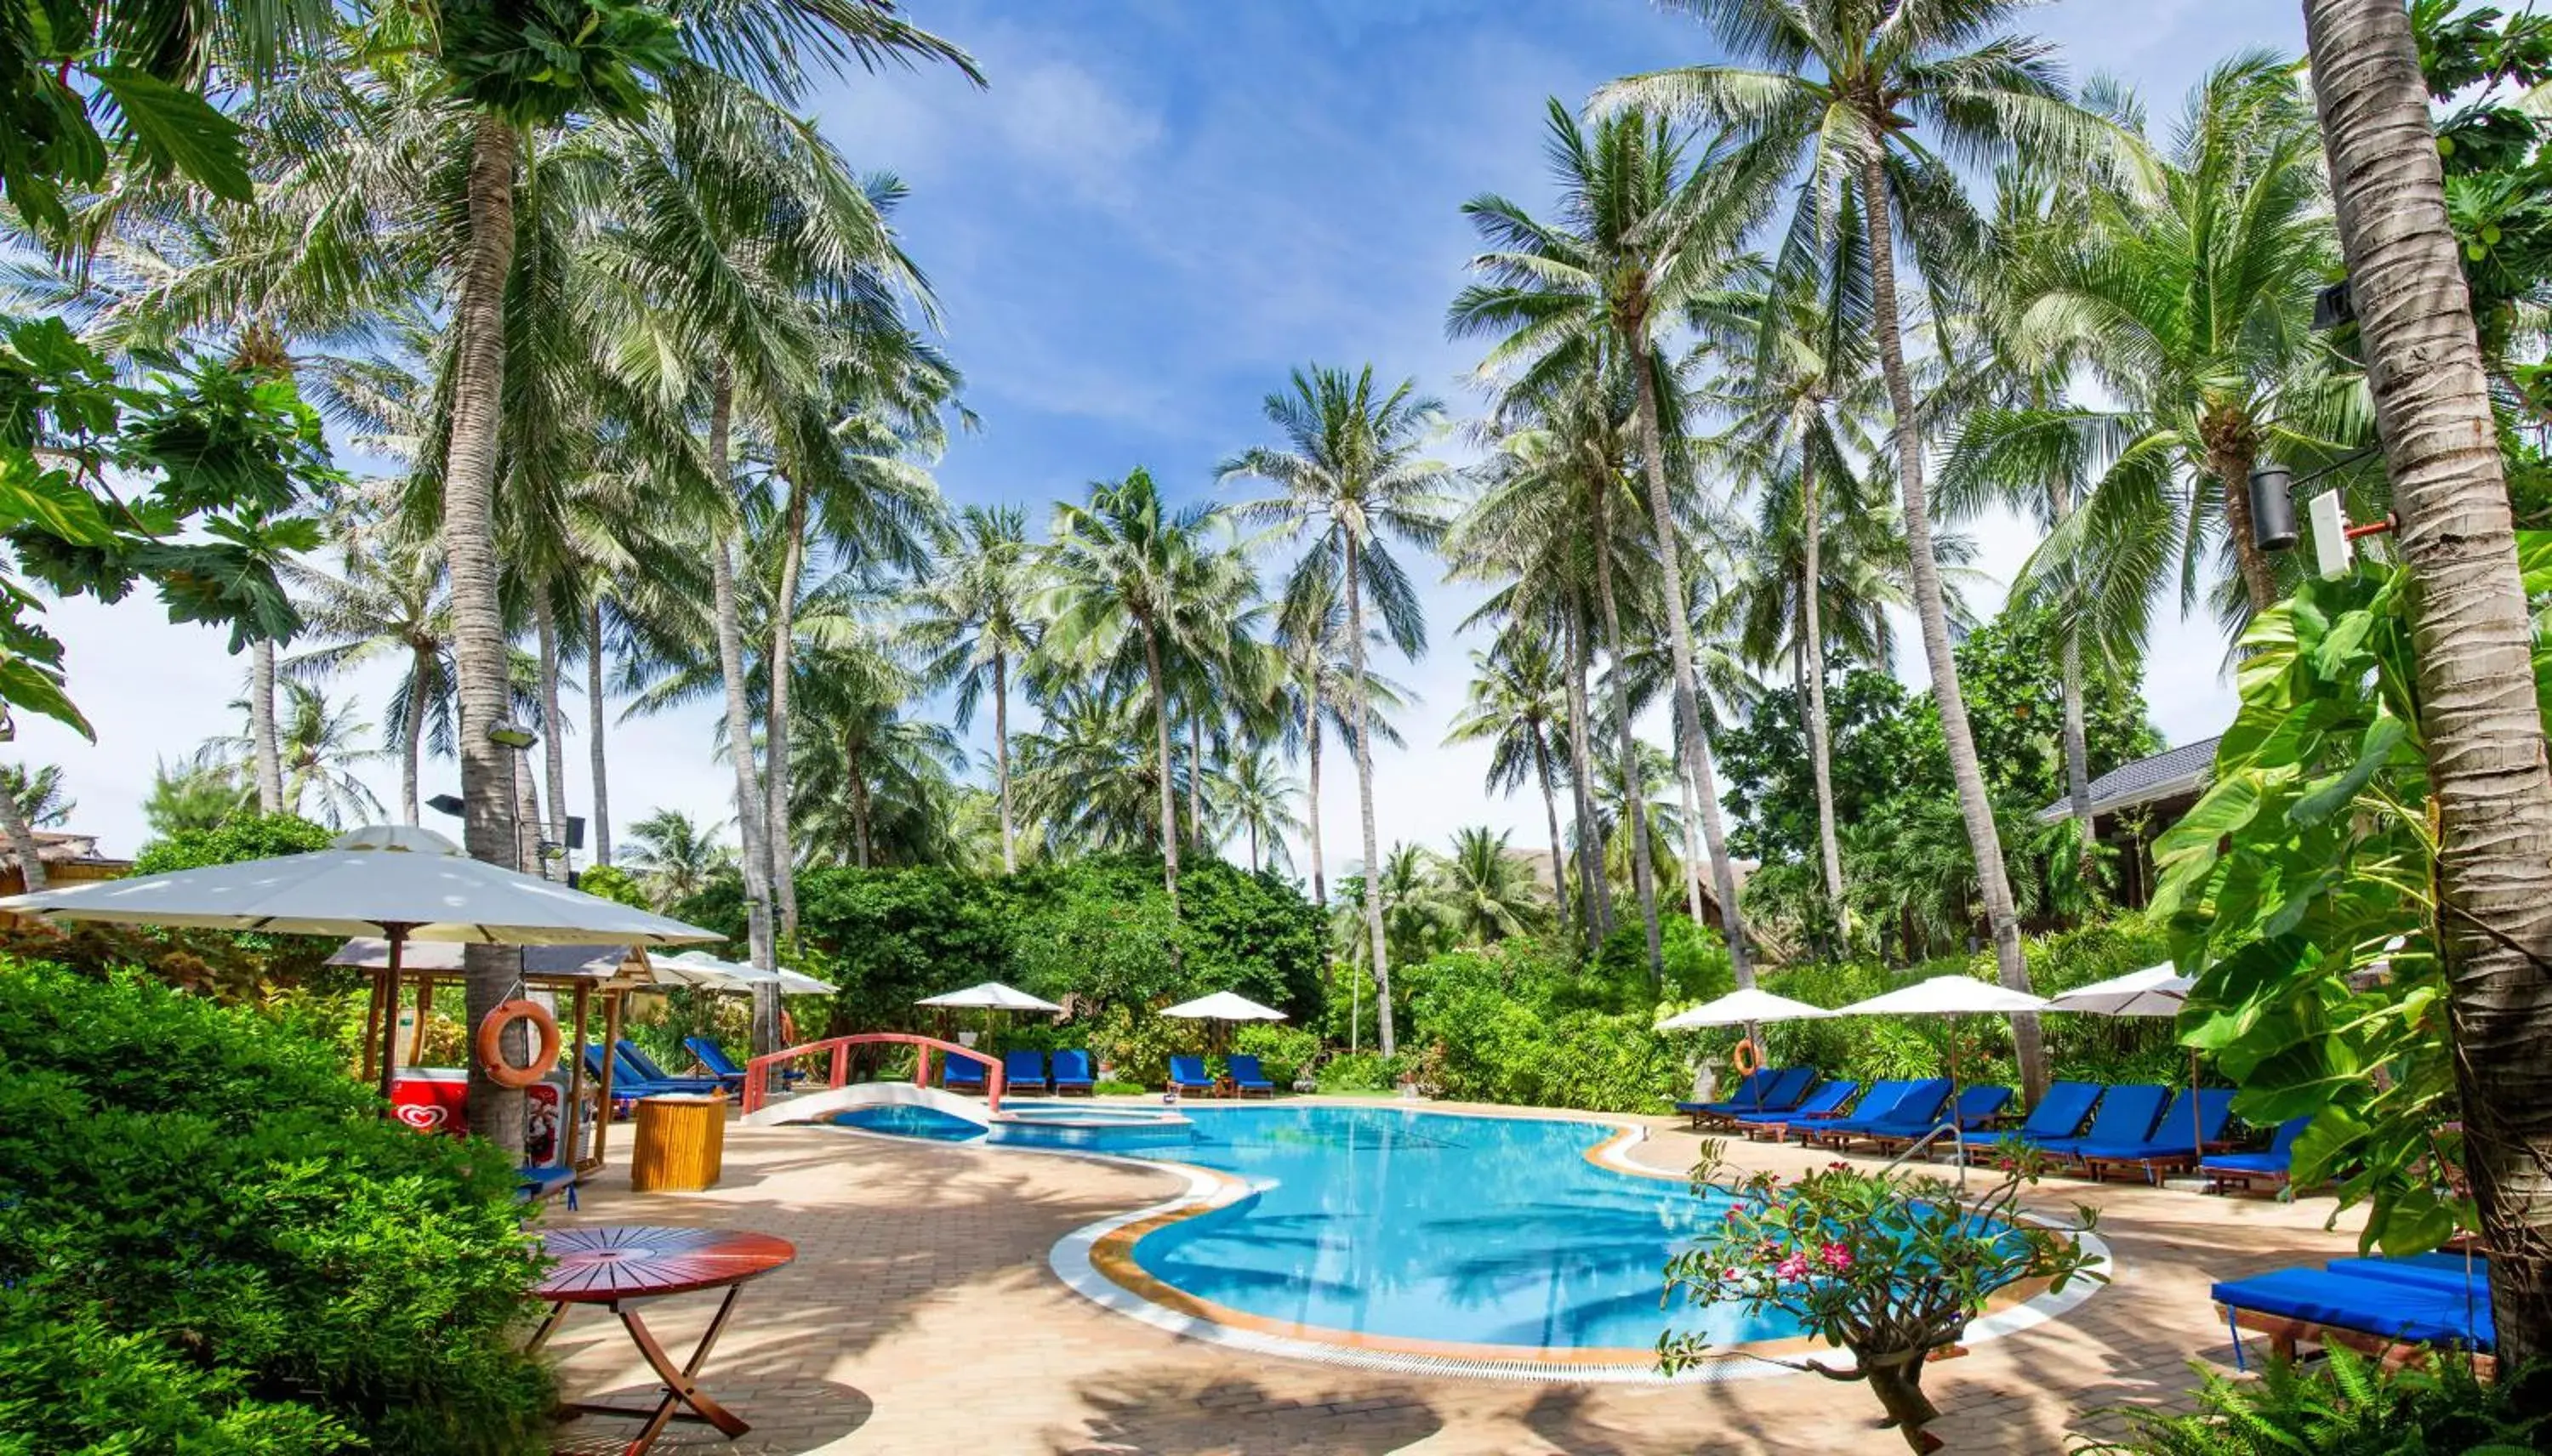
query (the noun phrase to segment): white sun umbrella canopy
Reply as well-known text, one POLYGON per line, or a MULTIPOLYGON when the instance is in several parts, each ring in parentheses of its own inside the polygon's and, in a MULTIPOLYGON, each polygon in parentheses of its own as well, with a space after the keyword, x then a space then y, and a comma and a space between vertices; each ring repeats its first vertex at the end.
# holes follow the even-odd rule
POLYGON ((386 825, 352 830, 321 851, 67 886, 0 899, 0 909, 46 918, 354 937, 380 934, 390 939, 510 945, 604 944, 652 946, 723 940, 720 934, 471 858, 445 836, 416 826, 386 825))
POLYGON ((716 957, 701 951, 689 951, 651 958, 651 965, 659 972, 659 979, 705 989, 747 991, 776 981, 782 994, 832 994, 837 988, 834 985, 785 968, 770 971, 716 957))
POLYGON ((1224 1021, 1282 1021, 1288 1019, 1286 1014, 1229 991, 1221 991, 1162 1009, 1158 1014, 1165 1017, 1224 1021))
POLYGON ((1959 975, 1945 975, 1835 1009, 1831 1014, 1838 1016, 1897 1014, 1986 1014, 2044 1010, 2051 1004, 2043 997, 1959 975))
POLYGON ((942 1008, 962 1008, 1058 1013, 1064 1010, 1063 1006, 996 982, 988 982, 959 990, 920 999, 914 1004, 942 1008))
POLYGON ((2123 1016, 2171 1016, 2180 1012, 2194 985, 2194 979, 2180 975, 2168 963, 2061 992, 2049 1000, 2047 1009, 2123 1016))
POLYGON ((1656 1030, 1679 1030, 1740 1025, 1748 1023, 1827 1018, 1836 1012, 1754 988, 1743 988, 1673 1015, 1656 1023, 1656 1030))

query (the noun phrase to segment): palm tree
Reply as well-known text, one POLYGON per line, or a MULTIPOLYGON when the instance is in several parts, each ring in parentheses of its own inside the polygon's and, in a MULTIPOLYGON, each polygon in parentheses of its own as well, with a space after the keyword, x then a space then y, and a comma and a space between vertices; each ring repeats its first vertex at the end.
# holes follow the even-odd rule
POLYGON ((23 765, 0 765, 0 833, 4 833, 12 855, 21 867, 23 887, 28 893, 46 888, 48 881, 34 829, 62 825, 75 804, 62 793, 62 775, 58 766, 47 765, 31 772, 23 765))
POLYGON ((2184 609, 2209 578, 2208 554, 2230 555, 2226 617, 2237 625, 2281 595, 2277 566, 2254 542, 2248 492, 2249 471, 2265 452, 2291 459, 2320 445, 2311 427, 2322 406, 2307 376, 2323 357, 2310 332, 2314 298, 2333 264, 2310 110, 2280 57, 2251 52, 2216 66, 2193 94, 2171 149, 2139 186, 2074 191, 2043 222, 2013 191, 1985 318, 2013 398, 1970 419, 1944 473, 1945 506, 1970 506, 1979 496, 2044 496, 2052 479, 2072 474, 2085 493, 2079 515, 2069 510, 2025 572, 2022 593, 2068 597, 2097 639, 2131 648, 2142 643, 2147 604, 2176 582, 2184 609), (2057 391, 2079 361, 2122 407, 2107 409, 2062 403, 2057 391))
POLYGON ((1113 691, 1104 676, 1047 691, 1042 698, 1043 727, 1021 735, 1018 747, 1018 798, 1023 819, 1046 827, 1046 850, 1131 851, 1159 844, 1159 763, 1141 747, 1151 735, 1148 706, 1131 693, 1113 691))
MULTIPOLYGON (((302 816, 305 802, 316 797, 315 818, 332 828, 379 816, 383 805, 355 772, 360 766, 390 757, 390 750, 360 746, 372 735, 372 725, 358 719, 359 705, 354 698, 333 706, 320 688, 301 681, 286 679, 284 700, 275 733, 285 786, 279 812, 302 816)), ((197 756, 198 765, 234 767, 254 757, 255 729, 238 736, 209 740, 197 756)), ((255 719, 253 704, 243 701, 232 704, 255 719)))
POLYGON ((1485 742, 1491 745, 1486 786, 1508 795, 1530 779, 1544 799, 1555 900, 1564 931, 1567 918, 1566 872, 1556 802, 1557 766, 1566 760, 1566 746, 1560 741, 1568 711, 1562 665, 1552 653, 1548 635, 1532 624, 1515 623, 1502 632, 1491 651, 1471 654, 1473 674, 1462 712, 1447 729, 1444 744, 1485 742))
POLYGON ((1148 694, 1155 744, 1154 774, 1158 798, 1158 844, 1164 860, 1164 882, 1174 916, 1177 912, 1179 850, 1171 735, 1173 709, 1169 658, 1185 645, 1172 635, 1195 622, 1194 614, 1182 610, 1181 589, 1193 582, 1192 559, 1208 549, 1204 540, 1215 515, 1210 509, 1170 510, 1149 473, 1138 467, 1119 482, 1094 482, 1087 504, 1057 506, 1049 559, 1054 576, 1047 647, 1055 655, 1093 667, 1106 663, 1124 676, 1138 677, 1148 694))
MULTIPOLYGON (((1442 416, 1439 402, 1417 393, 1412 379, 1378 396, 1370 364, 1352 377, 1344 370, 1316 365, 1294 371, 1291 392, 1270 392, 1262 409, 1286 440, 1282 447, 1252 447, 1220 466, 1222 478, 1256 477, 1278 486, 1280 494, 1241 503, 1236 514, 1298 536, 1318 525, 1316 540, 1294 573, 1341 581, 1349 651, 1350 738, 1356 758, 1363 850, 1368 866, 1377 859, 1366 686, 1366 600, 1370 596, 1385 632, 1404 655, 1413 657, 1425 649, 1423 610, 1390 546, 1395 540, 1428 549, 1440 539, 1445 525, 1445 467, 1419 454, 1426 436, 1442 416)), ((1380 888, 1368 876, 1364 907, 1377 991, 1379 1046, 1387 1057, 1397 1050, 1380 888)))
POLYGON ((1300 791, 1297 782, 1279 771, 1270 745, 1263 740, 1250 740, 1237 745, 1214 778, 1218 818, 1246 835, 1249 843, 1249 865, 1253 874, 1269 865, 1290 866, 1285 836, 1303 831, 1304 822, 1291 807, 1300 791), (1262 847, 1270 852, 1262 859, 1262 847))
MULTIPOLYGON (((1871 314, 1893 424, 1893 464, 1903 501, 1915 605, 1965 821, 1977 869, 2003 986, 2028 988, 2010 885, 1959 680, 1933 543, 1921 420, 1904 355, 1895 270, 1901 213, 1904 237, 1935 280, 1953 277, 1966 203, 1947 161, 1910 135, 1920 125, 1950 154, 1970 159, 1996 157, 2013 149, 2086 157, 2126 143, 2113 125, 2070 103, 2048 45, 1997 32, 2017 8, 2012 0, 1946 0, 1936 5, 1892 7, 1843 0, 1689 0, 1731 54, 1759 64, 1683 67, 1625 78, 1599 90, 1597 105, 1698 113, 1737 130, 1750 148, 1802 173, 1796 234, 1827 237, 1841 187, 1855 187, 1869 256, 1871 314)), ((1937 1413, 1921 1394, 1918 1371, 1891 1371, 1872 1387, 1904 1427, 1917 1431, 1937 1413)), ((2015 1040, 2026 1093, 2033 1101, 2047 1084, 2046 1060, 2036 1017, 2014 1016, 2015 1040)))
POLYGON ((384 539, 383 532, 368 529, 351 534, 346 542, 342 575, 333 576, 304 566, 295 566, 286 576, 297 589, 306 632, 319 642, 282 663, 292 680, 308 682, 336 677, 385 656, 402 660, 402 671, 385 729, 400 742, 400 813, 405 823, 419 823, 421 757, 430 720, 443 720, 442 737, 449 739, 452 699, 451 617, 440 566, 429 543, 384 539))
POLYGON ((913 647, 924 656, 922 677, 933 689, 955 688, 954 719, 959 730, 968 728, 989 684, 994 708, 995 756, 1005 874, 1017 869, 1009 711, 1011 672, 1035 649, 1043 632, 1036 605, 1044 588, 1042 557, 1027 538, 1024 512, 1015 507, 968 507, 962 511, 926 580, 917 583, 910 599, 914 617, 905 630, 913 647))
POLYGON ((1436 894, 1454 934, 1464 941, 1485 944, 1524 934, 1542 919, 1544 906, 1531 872, 1508 849, 1509 832, 1475 826, 1456 830, 1449 854, 1436 868, 1436 894))
MULTIPOLYGON (((1303 754, 1308 772, 1307 836, 1315 905, 1329 904, 1322 835, 1322 763, 1325 740, 1333 731, 1353 750, 1356 743, 1354 650, 1349 643, 1339 583, 1333 576, 1298 572, 1289 577, 1275 617, 1274 641, 1283 680, 1276 694, 1280 734, 1287 750, 1303 754)), ((1381 630, 1368 628, 1364 649, 1368 662, 1363 677, 1364 730, 1379 743, 1399 748, 1404 742, 1390 718, 1414 699, 1408 688, 1372 668, 1369 658, 1389 640, 1381 630)))
POLYGON ((701 891, 722 871, 734 864, 734 852, 716 839, 724 824, 696 824, 679 809, 660 808, 629 827, 625 863, 639 874, 652 903, 659 911, 701 891))
POLYGON ((155 763, 152 786, 142 808, 152 836, 161 839, 182 831, 216 829, 251 808, 255 789, 231 767, 182 763, 173 766, 161 761, 155 763))
MULTIPOLYGON (((2552 1218, 2552 1193, 2540 1175, 2552 1152, 2552 1110, 2540 1093, 2543 958, 2552 937, 2552 796, 2530 660, 2531 643, 2491 396, 2447 207, 2416 47, 2405 12, 2381 0, 2307 0, 2306 31, 2339 229, 2405 557, 2416 588, 2407 596, 2417 651, 2420 714, 2438 814, 2439 930, 2450 978, 2456 1072, 2465 1119, 2465 1156, 2485 1234, 2497 1248, 2535 1250, 2552 1218)), ((2542 1258, 2492 1260, 2490 1275, 2499 1350, 2520 1363, 2552 1355, 2552 1285, 2542 1258)))
POLYGON ((1677 470, 1681 391, 1654 341, 1680 314, 1747 277, 1754 266, 1741 253, 1744 236, 1767 199, 1765 167, 1718 140, 1688 159, 1686 140, 1663 120, 1628 111, 1599 122, 1591 136, 1555 98, 1548 103, 1547 150, 1561 194, 1560 221, 1544 224, 1505 198, 1484 195, 1463 208, 1490 248, 1469 264, 1484 280, 1464 288, 1451 306, 1447 324, 1454 333, 1503 336, 1482 366, 1484 373, 1515 364, 1545 380, 1616 363, 1631 382, 1636 413, 1636 456, 1646 483, 1658 598, 1672 656, 1674 716, 1681 769, 1698 787, 1702 820, 1738 987, 1754 983, 1702 717, 1671 473, 1677 470))

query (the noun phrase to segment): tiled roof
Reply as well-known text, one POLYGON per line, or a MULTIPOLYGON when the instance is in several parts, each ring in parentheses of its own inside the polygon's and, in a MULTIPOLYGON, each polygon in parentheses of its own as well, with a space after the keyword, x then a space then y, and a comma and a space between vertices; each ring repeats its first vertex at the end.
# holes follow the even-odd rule
MULTIPOLYGON (((2088 788, 2093 814, 2102 815, 2201 788, 2210 773, 2220 736, 2213 736, 2123 765, 2093 780, 2088 788)), ((2052 823, 2072 813, 2071 799, 2060 799, 2039 811, 2039 821, 2052 823)))

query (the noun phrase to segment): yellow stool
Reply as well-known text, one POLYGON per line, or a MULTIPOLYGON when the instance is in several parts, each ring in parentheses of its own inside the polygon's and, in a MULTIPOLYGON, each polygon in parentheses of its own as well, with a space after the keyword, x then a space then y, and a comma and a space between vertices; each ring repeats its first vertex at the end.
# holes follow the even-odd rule
POLYGON ((650 1095, 637 1100, 630 1174, 632 1190, 639 1192, 696 1192, 715 1187, 721 1175, 726 1099, 722 1093, 650 1095))

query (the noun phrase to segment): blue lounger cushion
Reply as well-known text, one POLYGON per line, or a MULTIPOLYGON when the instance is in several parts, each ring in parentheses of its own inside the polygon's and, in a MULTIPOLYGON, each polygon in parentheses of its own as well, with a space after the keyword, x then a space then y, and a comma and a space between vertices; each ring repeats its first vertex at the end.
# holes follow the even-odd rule
POLYGON ((2428 1290, 2441 1290, 2460 1298, 2489 1299, 2487 1259, 2441 1252, 2401 1257, 2360 1257, 2330 1261, 2325 1269, 2336 1275, 2397 1282, 2428 1290))
POLYGON ((723 1086, 721 1078, 677 1076, 668 1073, 657 1064, 632 1040, 622 1037, 615 1044, 623 1066, 644 1080, 664 1086, 702 1092, 720 1090, 723 1086))
POLYGON ((2310 1114, 2288 1119, 2278 1127, 2269 1148, 2264 1151, 2207 1155, 2201 1165, 2201 1171, 2214 1171, 2258 1177, 2285 1177, 2290 1174, 2294 1143, 2311 1121, 2310 1114))
POLYGON ((2099 1084, 2075 1081, 2054 1082, 2012 1135, 2028 1140, 2041 1142, 2074 1137, 2079 1132, 2105 1089, 2099 1084))
POLYGON ((1891 1109, 1883 1114, 1848 1117, 1828 1123, 1819 1131, 1869 1137, 1918 1137, 1943 1122, 1953 1087, 1949 1078, 1913 1082, 1891 1109))
POLYGON ((1207 1075, 1202 1056, 1174 1056, 1169 1060, 1168 1081, 1171 1087, 1182 1089, 1212 1089, 1215 1085, 1214 1080, 1207 1075))
POLYGON ((1757 1086, 1757 1092, 1752 1099, 1745 1095, 1710 1104, 1704 1109, 1719 1115, 1732 1116, 1770 1111, 1781 1111, 1795 1106, 1807 1093, 1816 1076, 1814 1069, 1801 1067, 1771 1072, 1757 1086))
POLYGON ((1061 1050, 1051 1054, 1051 1085, 1057 1090, 1070 1089, 1087 1090, 1095 1085, 1091 1055, 1087 1050, 1061 1050))
MULTIPOLYGON (((706 1068, 732 1089, 740 1089, 748 1075, 746 1067, 734 1059, 712 1036, 696 1035, 684 1038, 684 1046, 706 1068)), ((802 1069, 783 1068, 781 1073, 784 1083, 794 1084, 807 1075, 802 1069)))
POLYGON ((1235 1087, 1247 1091, 1262 1091, 1272 1092, 1275 1085, 1265 1077, 1259 1058, 1254 1055, 1234 1053, 1226 1058, 1227 1072, 1235 1087))
MULTIPOLYGON (((611 1058, 612 1092, 615 1097, 631 1097, 685 1090, 656 1083, 636 1073, 622 1057, 611 1058)), ((584 1052, 588 1077, 598 1085, 603 1076, 604 1050, 597 1044, 587 1044, 584 1052)))
POLYGON ((2081 1145, 2089 1142, 2111 1147, 2147 1142, 2170 1097, 2169 1090, 2158 1085, 2112 1086, 2103 1092, 2088 1131, 2079 1138, 2029 1139, 2051 1154, 2069 1157, 2081 1145))
MULTIPOLYGON (((1825 1119, 1803 1130, 1821 1136, 1828 1132, 1845 1131, 1859 1132, 1869 1125, 1891 1123, 1899 1118, 1909 1097, 1915 1094, 1921 1083, 1907 1080, 1882 1080, 1873 1082, 1851 1113, 1842 1117, 1825 1119)), ((1942 1093, 1946 1097, 1946 1083, 1942 1093)))
POLYGON ((1729 1097, 1709 1102, 1679 1101, 1674 1104, 1677 1111, 1689 1114, 1732 1115, 1741 1111, 1764 1111, 1764 1094, 1776 1073, 1773 1069, 1759 1068, 1745 1076, 1729 1097))
POLYGON ((987 1070, 985 1064, 968 1057, 950 1055, 945 1058, 943 1077, 943 1087, 968 1087, 980 1089, 986 1084, 987 1070))
POLYGON ((1777 1125, 1810 1119, 1823 1119, 1837 1113, 1861 1088, 1857 1081, 1840 1080, 1823 1083, 1807 1097, 1792 1108, 1738 1115, 1734 1120, 1741 1126, 1777 1125))
POLYGON ((2396 1279, 2310 1269, 2287 1269, 2212 1286, 2211 1298, 2228 1308, 2337 1327, 2386 1339, 2450 1345, 2488 1351, 2494 1340, 2492 1310, 2486 1290, 2474 1297, 2442 1288, 2430 1288, 2396 1279))
POLYGON ((2200 1145, 2221 1140, 2229 1121, 2233 1089, 2203 1089, 2196 1092, 2194 1112, 2187 1090, 2178 1094, 2146 1139, 2106 1145, 2092 1138, 2077 1139, 2071 1155, 2083 1161, 2139 1162, 2177 1157, 2196 1159, 2200 1145))
POLYGON ((1003 1055, 1003 1068, 1006 1087, 1048 1087, 1045 1063, 1045 1054, 1039 1050, 1011 1050, 1003 1055))

